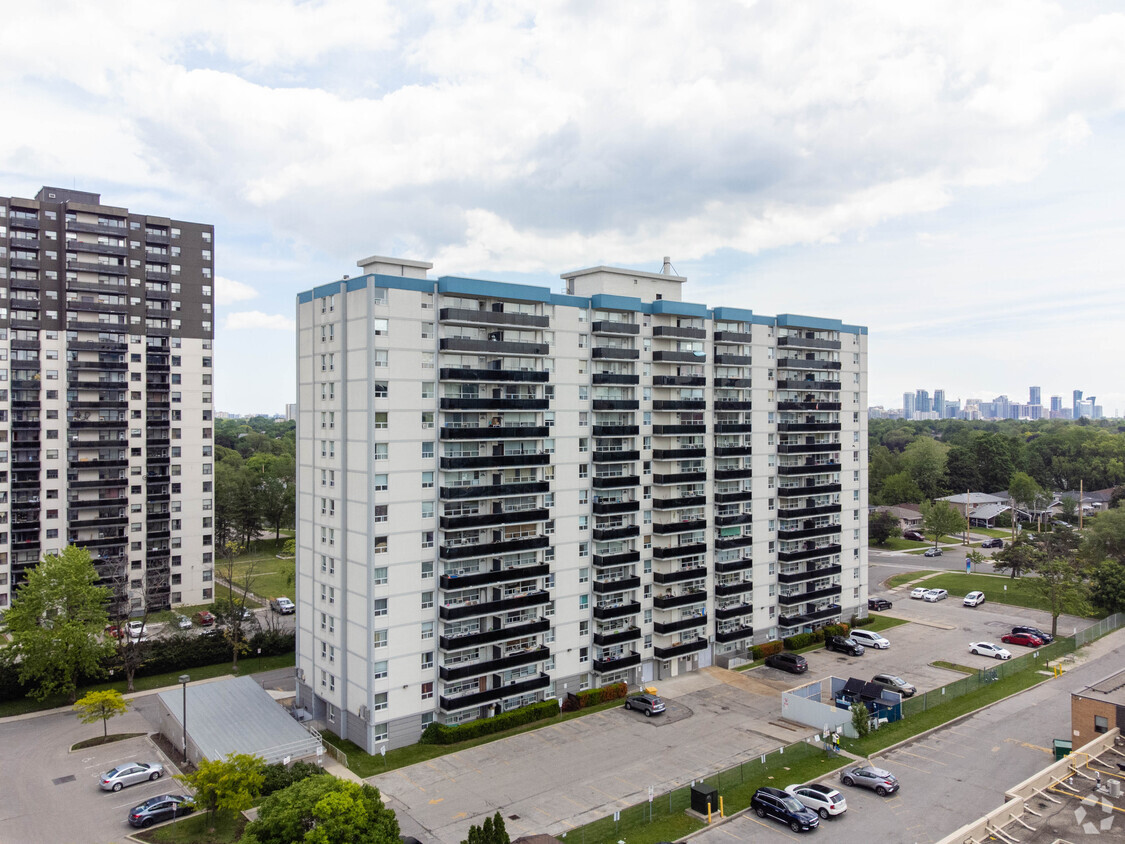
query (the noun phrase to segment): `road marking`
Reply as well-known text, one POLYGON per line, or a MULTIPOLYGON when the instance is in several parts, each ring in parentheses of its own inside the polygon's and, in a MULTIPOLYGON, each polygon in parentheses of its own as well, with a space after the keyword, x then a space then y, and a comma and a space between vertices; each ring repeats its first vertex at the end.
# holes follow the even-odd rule
POLYGON ((896 760, 895 764, 898 764, 926 774, 930 774, 931 772, 925 769, 914 766, 902 761, 896 760))
POLYGON ((441 802, 443 802, 444 798, 434 798, 429 800, 428 803, 431 805, 435 805, 441 802))
POLYGON ((534 810, 538 812, 551 820, 555 820, 555 816, 536 806, 534 810))
POLYGON ((1013 738, 1007 738, 1003 741, 1017 744, 1022 747, 1039 751, 1049 755, 1053 755, 1053 750, 1048 748, 1021 741, 1013 738))
POLYGON ((468 813, 463 811, 452 816, 452 820, 459 820, 468 817, 468 813))
POLYGON ((928 757, 902 749, 897 752, 899 753, 909 755, 915 758, 921 759, 928 762, 933 762, 940 765, 946 765, 947 763, 928 757))

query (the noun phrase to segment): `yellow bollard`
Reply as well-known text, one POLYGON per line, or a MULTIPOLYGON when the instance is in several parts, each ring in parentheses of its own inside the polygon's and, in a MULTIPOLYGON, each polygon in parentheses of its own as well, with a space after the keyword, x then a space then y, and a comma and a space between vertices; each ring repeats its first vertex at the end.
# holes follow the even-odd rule
POLYGON ((720 818, 725 818, 724 809, 724 803, 723 798, 720 794, 719 810, 720 818))
POLYGON ((712 821, 712 817, 711 804, 709 801, 707 805, 708 805, 707 821, 708 825, 710 825, 712 821))

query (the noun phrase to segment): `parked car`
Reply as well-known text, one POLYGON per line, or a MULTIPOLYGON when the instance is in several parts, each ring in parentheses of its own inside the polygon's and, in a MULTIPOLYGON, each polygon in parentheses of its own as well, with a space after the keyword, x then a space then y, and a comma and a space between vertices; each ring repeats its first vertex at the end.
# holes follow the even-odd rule
POLYGON ((116 639, 121 637, 123 634, 122 630, 117 624, 110 624, 105 627, 104 634, 116 639))
POLYGON ((897 778, 887 771, 870 765, 848 768, 841 772, 840 778, 842 783, 847 786, 858 786, 871 789, 881 796, 895 793, 900 787, 897 778))
POLYGON ((1039 638, 1045 644, 1049 644, 1055 640, 1053 636, 1035 627, 1027 626, 1014 626, 1011 631, 1012 634, 1026 633, 1039 638))
POLYGON ((624 704, 625 710, 634 710, 642 712, 647 717, 664 712, 666 708, 662 699, 655 695, 645 693, 626 697, 624 704))
POLYGON ((929 558, 933 558, 943 556, 943 550, 940 548, 929 548, 925 551, 923 556, 929 558))
POLYGON ((847 808, 846 801, 843 795, 837 790, 829 786, 818 783, 812 783, 805 785, 790 785, 784 790, 797 799, 807 808, 817 812, 822 819, 827 819, 831 816, 843 814, 847 808))
POLYGON ((893 605, 891 601, 883 598, 868 598, 868 609, 870 610, 879 611, 891 609, 893 605))
POLYGON ((965 596, 963 600, 963 606, 976 607, 985 602, 985 594, 980 591, 972 591, 965 596))
POLYGON ((118 766, 103 774, 100 780, 100 785, 103 790, 119 792, 123 787, 150 780, 155 781, 161 777, 164 769, 161 763, 149 763, 129 762, 118 766))
POLYGON ((921 532, 916 530, 907 530, 903 532, 903 538, 914 541, 926 541, 925 535, 921 532))
POLYGON ((890 690, 901 693, 905 697, 912 697, 916 692, 916 687, 908 683, 899 676, 891 674, 877 674, 872 678, 872 682, 890 690))
POLYGON ((828 636, 825 643, 826 650, 844 653, 855 656, 861 656, 865 651, 864 647, 850 637, 837 636, 828 636))
POLYGON ((819 818, 817 813, 803 805, 797 798, 779 789, 768 787, 762 787, 757 789, 751 800, 751 807, 760 818, 770 817, 788 825, 793 832, 810 831, 819 827, 819 818))
POLYGON ((1010 659, 1011 654, 1008 650, 993 643, 987 642, 970 643, 969 650, 972 654, 985 656, 1003 660, 1010 659))
POLYGON ((930 590, 923 586, 924 587, 916 587, 911 593, 910 597, 913 599, 924 599, 925 595, 930 590))
POLYGON ((796 674, 807 672, 808 668, 807 660, 801 655, 792 653, 782 652, 765 657, 765 665, 768 667, 776 668, 796 674))
POLYGON ((982 542, 980 548, 1004 548, 1005 544, 1003 540, 999 538, 989 538, 982 542))
POLYGON ((1007 644, 1012 644, 1030 647, 1039 647, 1044 644, 1042 639, 1029 633, 1014 633, 1001 636, 1001 642, 1007 644))
POLYGON ((194 811, 195 806, 187 797, 180 795, 161 795, 147 800, 130 811, 128 821, 132 827, 146 828, 155 823, 169 820, 189 814, 194 811))
POLYGON ((174 619, 174 624, 180 629, 189 629, 192 627, 192 623, 191 619, 183 615, 176 615, 174 619))
POLYGON ((295 613, 295 605, 287 596, 281 596, 271 600, 270 604, 271 610, 282 615, 295 613))
POLYGON ((851 631, 850 637, 857 642, 865 647, 869 647, 877 649, 888 649, 890 646, 890 641, 875 632, 862 629, 856 629, 851 631))
POLYGON ((132 639, 139 639, 143 637, 147 634, 147 626, 141 621, 135 620, 127 622, 126 629, 128 636, 132 639))
POLYGON ((925 594, 923 599, 927 602, 935 602, 943 600, 949 595, 946 589, 930 589, 925 594))
POLYGON ((214 616, 209 611, 203 610, 194 614, 193 621, 198 625, 204 627, 209 627, 214 625, 215 621, 214 616))

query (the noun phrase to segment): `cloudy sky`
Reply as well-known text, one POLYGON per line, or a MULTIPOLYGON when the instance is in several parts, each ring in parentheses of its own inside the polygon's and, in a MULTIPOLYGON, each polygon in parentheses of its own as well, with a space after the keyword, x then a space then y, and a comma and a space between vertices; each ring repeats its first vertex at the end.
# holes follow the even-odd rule
POLYGON ((1026 397, 1032 383, 1047 396, 1083 389, 1112 413, 1125 413, 1125 290, 1125 17, 1112 2, 988 2, 533 2, 213 0, 94 3, 25 3, 0 26, 0 77, 6 129, 0 135, 0 194, 32 196, 44 183, 99 192, 107 203, 216 225, 218 408, 235 412, 280 412, 294 397, 294 299, 297 292, 356 271, 355 259, 377 253, 430 260, 435 272, 541 284, 559 289, 562 271, 605 263, 656 271, 669 254, 691 301, 841 318, 870 328, 870 402, 900 407, 903 390, 944 388, 949 398, 1026 397))

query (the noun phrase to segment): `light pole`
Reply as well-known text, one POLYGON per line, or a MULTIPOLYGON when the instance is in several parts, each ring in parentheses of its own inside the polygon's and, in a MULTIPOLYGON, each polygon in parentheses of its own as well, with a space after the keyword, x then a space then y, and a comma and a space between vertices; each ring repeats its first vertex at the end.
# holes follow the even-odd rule
POLYGON ((186 765, 188 759, 187 732, 186 721, 186 686, 190 679, 189 675, 183 673, 178 679, 182 686, 183 692, 182 724, 183 726, 183 761, 186 765))

